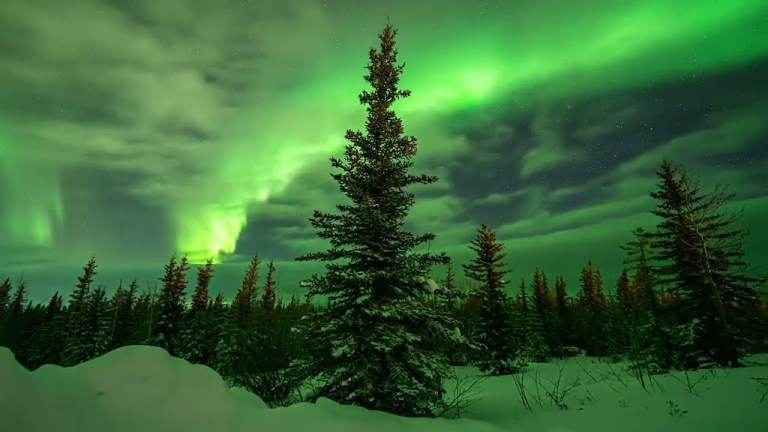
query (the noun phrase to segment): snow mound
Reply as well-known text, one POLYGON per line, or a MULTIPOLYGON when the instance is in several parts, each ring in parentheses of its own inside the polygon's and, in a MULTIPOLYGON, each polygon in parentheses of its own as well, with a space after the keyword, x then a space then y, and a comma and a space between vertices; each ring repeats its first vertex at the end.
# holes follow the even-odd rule
POLYGON ((301 403, 286 408, 268 409, 261 399, 241 389, 229 389, 216 372, 205 366, 195 365, 171 356, 160 348, 144 346, 130 346, 115 350, 99 358, 70 368, 48 365, 31 372, 22 367, 7 348, 0 347, 0 429, 10 431, 79 431, 141 432, 150 431, 220 432, 231 431, 278 431, 285 432, 310 430, 314 432, 390 431, 447 432, 459 431, 496 432, 502 429, 474 420, 411 419, 350 406, 343 406, 323 398, 316 404, 301 403))

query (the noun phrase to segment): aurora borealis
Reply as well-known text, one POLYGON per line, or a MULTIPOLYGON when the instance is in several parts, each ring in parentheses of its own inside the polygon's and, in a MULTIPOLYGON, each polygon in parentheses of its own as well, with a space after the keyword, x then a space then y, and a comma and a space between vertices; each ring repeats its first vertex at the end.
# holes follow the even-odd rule
POLYGON ((400 59, 406 63, 402 84, 414 94, 396 106, 408 133, 416 136, 420 145, 414 171, 440 176, 437 184, 415 190, 418 199, 409 220, 414 231, 436 233, 431 249, 448 252, 458 263, 469 257, 468 243, 482 220, 492 223, 507 246, 512 280, 529 279, 536 264, 550 275, 561 273, 574 285, 580 267, 590 258, 604 271, 608 288, 622 265, 620 246, 637 226, 652 227, 654 170, 664 156, 699 173, 704 189, 724 181, 736 195, 735 209, 745 205, 744 226, 751 230, 746 257, 759 270, 768 271, 768 38, 768 4, 762 0, 716 1, 608 0, 436 1, 387 2, 278 0, 229 2, 207 0, 71 1, 0 1, 0 274, 18 278, 22 271, 35 301, 71 289, 81 266, 95 252, 102 272, 96 281, 112 287, 118 278, 156 279, 171 252, 187 253, 197 263, 212 255, 222 264, 212 286, 231 296, 251 253, 276 260, 283 293, 302 293, 296 282, 318 269, 314 263, 292 263, 293 257, 323 247, 307 221, 313 209, 331 210, 342 198, 330 176, 329 157, 342 155, 345 130, 363 128, 365 111, 358 103, 368 51, 389 17, 397 29, 400 59))

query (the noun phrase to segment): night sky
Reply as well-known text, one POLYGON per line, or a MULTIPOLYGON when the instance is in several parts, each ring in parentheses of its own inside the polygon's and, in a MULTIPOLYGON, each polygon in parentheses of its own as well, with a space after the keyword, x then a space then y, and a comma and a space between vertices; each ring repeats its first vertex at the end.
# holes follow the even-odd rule
POLYGON ((231 297, 252 254, 277 261, 281 293, 304 293, 297 283, 322 266, 292 262, 296 256, 325 247, 307 221, 314 209, 330 211, 343 199, 331 177, 330 156, 342 156, 345 130, 364 128, 365 110, 359 103, 368 51, 389 18, 397 29, 400 60, 407 62, 401 84, 414 94, 394 106, 420 145, 413 172, 438 175, 439 183, 414 189, 418 200, 408 220, 411 230, 437 234, 430 251, 446 251, 458 264, 470 258, 468 245, 481 221, 491 223, 507 247, 512 282, 530 278, 537 264, 551 277, 562 273, 574 289, 580 268, 590 259, 603 271, 609 288, 623 265, 620 248, 637 226, 653 227, 654 171, 664 156, 698 173, 705 190, 722 181, 737 195, 733 209, 746 208, 742 226, 751 230, 746 257, 760 271, 768 271, 768 3, 763 0, 714 1, 684 0, 357 1, 255 0, 251 1, 179 0, 4 0, 0 2, 0 275, 27 279, 32 300, 43 301, 56 290, 68 294, 89 255, 95 253, 101 269, 96 281, 113 289, 118 278, 134 278, 153 286, 171 252, 187 253, 197 264, 214 255, 220 264, 212 288, 231 297))

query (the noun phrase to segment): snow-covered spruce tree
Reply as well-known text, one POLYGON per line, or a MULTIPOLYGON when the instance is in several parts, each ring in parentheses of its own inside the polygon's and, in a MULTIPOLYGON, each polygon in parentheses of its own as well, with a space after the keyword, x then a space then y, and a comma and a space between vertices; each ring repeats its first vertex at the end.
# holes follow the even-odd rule
POLYGON ((742 214, 726 214, 722 207, 734 197, 719 184, 711 193, 704 194, 683 167, 674 167, 665 159, 656 173, 659 179, 658 189, 650 194, 659 202, 652 213, 661 218, 651 244, 656 253, 657 273, 678 297, 679 325, 693 329, 692 351, 685 360, 686 366, 695 367, 710 361, 722 366, 738 366, 740 357, 749 350, 750 341, 739 335, 754 335, 755 322, 747 311, 756 309, 758 297, 752 285, 759 280, 748 275, 744 256, 743 243, 746 233, 735 226, 742 214))
POLYGON ((294 364, 294 369, 320 383, 317 391, 310 399, 322 396, 341 402, 408 416, 433 415, 443 404, 443 381, 450 372, 445 360, 439 353, 424 349, 424 337, 431 333, 461 339, 454 331, 458 323, 442 312, 422 306, 415 300, 428 295, 423 280, 432 265, 447 263, 447 256, 413 252, 414 248, 434 238, 433 234, 415 235, 402 227, 415 196, 404 189, 410 185, 434 183, 436 177, 408 174, 417 148, 415 137, 404 135, 402 123, 391 108, 395 101, 409 95, 409 91, 397 89, 403 66, 397 64, 394 28, 388 24, 380 35, 380 50, 370 48, 366 79, 373 91, 362 91, 359 100, 367 109, 366 133, 351 130, 346 133, 347 144, 344 160, 331 159, 332 166, 342 172, 331 174, 351 203, 337 205, 338 214, 315 211, 310 221, 320 237, 330 241, 330 249, 296 258, 301 261, 327 262, 325 276, 314 275, 305 285, 309 288, 309 296, 325 296, 331 304, 327 309, 314 311, 303 318, 297 330, 305 339, 315 341, 316 349, 308 351, 306 358, 294 364))
POLYGON ((158 303, 159 308, 157 321, 153 323, 154 333, 153 345, 163 348, 170 354, 174 356, 178 355, 177 351, 184 312, 185 291, 186 287, 186 273, 189 267, 186 255, 176 264, 176 255, 172 255, 165 267, 165 274, 159 280, 164 284, 159 294, 158 303))
POLYGON ((463 265, 465 276, 481 284, 476 290, 481 302, 476 340, 481 346, 480 360, 476 364, 482 372, 488 372, 495 375, 502 375, 516 372, 521 366, 518 349, 516 345, 515 323, 507 295, 503 289, 507 281, 502 278, 510 271, 503 268, 507 265, 503 260, 506 254, 502 253, 504 245, 498 242, 495 232, 483 222, 470 246, 476 255, 468 264, 463 265))
POLYGON ((520 312, 518 322, 516 326, 518 337, 521 357, 526 361, 541 362, 546 362, 549 356, 549 351, 545 340, 544 327, 540 317, 531 301, 527 291, 525 280, 521 280, 518 297, 519 301, 520 312))
POLYGON ((112 321, 116 304, 110 302, 106 295, 105 289, 100 286, 91 292, 87 308, 88 312, 88 324, 93 335, 93 340, 91 348, 90 346, 89 359, 100 356, 108 351, 111 343, 112 321))
POLYGON ((185 313, 180 339, 179 356, 193 363, 209 365, 215 352, 216 340, 213 335, 213 328, 208 311, 208 306, 210 302, 209 287, 214 269, 213 260, 209 259, 204 266, 198 267, 197 272, 197 281, 192 300, 191 308, 185 313))
POLYGON ((89 324, 89 315, 88 304, 91 292, 91 285, 96 272, 97 265, 93 256, 91 258, 83 269, 83 275, 78 278, 78 282, 70 297, 67 313, 67 319, 65 345, 60 361, 61 366, 72 366, 90 359, 94 338, 93 329, 89 324))

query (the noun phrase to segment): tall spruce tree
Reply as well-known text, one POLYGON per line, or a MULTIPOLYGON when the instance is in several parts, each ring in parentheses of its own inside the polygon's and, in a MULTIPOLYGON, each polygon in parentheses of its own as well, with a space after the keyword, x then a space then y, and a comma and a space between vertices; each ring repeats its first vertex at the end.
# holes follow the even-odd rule
POLYGON ((463 265, 465 276, 481 284, 476 290, 481 302, 476 340, 481 346, 480 360, 476 363, 481 371, 499 375, 517 372, 522 365, 516 342, 515 323, 507 296, 503 289, 507 282, 503 277, 510 272, 504 268, 508 265, 503 260, 506 254, 502 253, 504 245, 498 242, 495 232, 483 222, 470 246, 476 255, 469 264, 463 265))
POLYGON ((103 287, 100 286, 91 292, 87 308, 88 320, 88 326, 92 335, 92 342, 88 354, 88 360, 100 356, 108 351, 110 347, 114 312, 116 307, 118 307, 117 303, 110 302, 103 287))
POLYGON ((192 300, 192 305, 185 315, 183 327, 180 338, 179 356, 193 363, 206 364, 211 364, 212 359, 215 352, 216 340, 213 334, 213 328, 208 311, 210 301, 209 286, 214 270, 212 259, 208 259, 205 265, 198 268, 196 285, 192 300))
POLYGON ((94 339, 93 328, 90 324, 88 306, 91 293, 91 285, 96 274, 97 264, 93 255, 83 269, 83 275, 78 278, 78 282, 70 297, 67 313, 67 319, 65 345, 60 361, 62 366, 73 366, 91 358, 94 339))
POLYGON ((310 221, 320 237, 331 241, 329 250, 301 256, 297 260, 326 262, 326 275, 314 275, 306 284, 310 297, 325 296, 330 302, 328 309, 313 311, 302 320, 298 329, 304 338, 315 340, 317 349, 307 352, 306 358, 295 363, 295 368, 321 383, 313 397, 324 396, 339 402, 405 415, 432 415, 443 403, 443 381, 450 373, 443 355, 426 349, 424 339, 432 332, 451 338, 458 323, 442 312, 427 307, 415 301, 428 295, 423 279, 433 265, 447 263, 447 256, 413 251, 417 247, 435 238, 433 234, 414 235, 404 229, 404 220, 414 202, 414 195, 405 190, 409 185, 434 183, 437 177, 408 174, 417 148, 415 137, 404 135, 403 124, 392 109, 393 102, 409 95, 409 91, 397 88, 404 65, 397 65, 396 32, 389 23, 380 35, 380 49, 371 48, 365 79, 372 89, 361 92, 359 100, 367 109, 366 133, 349 130, 344 160, 331 159, 332 166, 342 171, 331 175, 351 203, 337 205, 338 214, 315 211, 310 221))
POLYGON ((155 338, 153 344, 165 349, 173 356, 178 356, 179 340, 185 307, 186 272, 189 268, 188 260, 185 254, 177 264, 175 255, 172 255, 165 267, 165 275, 159 279, 163 285, 158 297, 159 316, 154 325, 154 332, 155 338))
POLYGON ((704 362, 713 362, 720 365, 738 366, 740 357, 750 350, 749 340, 739 335, 753 335, 755 323, 746 311, 754 309, 759 300, 756 291, 751 286, 759 281, 748 274, 748 266, 744 258, 743 242, 746 235, 745 231, 736 227, 741 214, 729 214, 722 208, 734 197, 720 184, 707 194, 701 192, 698 184, 682 166, 675 167, 665 159, 657 171, 659 181, 657 190, 650 194, 659 202, 653 213, 661 219, 653 236, 652 246, 656 252, 657 271, 678 298, 679 324, 694 329, 691 351, 685 360, 688 366, 697 366, 704 362))

